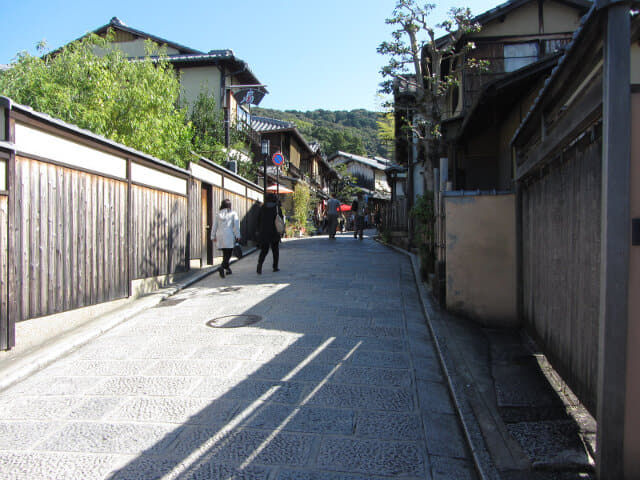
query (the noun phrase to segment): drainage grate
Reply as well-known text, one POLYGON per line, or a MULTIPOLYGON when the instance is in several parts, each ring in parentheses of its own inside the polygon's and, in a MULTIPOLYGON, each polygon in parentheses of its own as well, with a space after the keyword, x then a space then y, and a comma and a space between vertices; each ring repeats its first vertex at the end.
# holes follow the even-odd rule
POLYGON ((254 324, 262 320, 262 317, 257 315, 229 315, 215 318, 210 320, 206 323, 207 326, 213 328, 237 328, 246 326, 254 324))
POLYGON ((157 308, 161 307, 165 307, 177 305, 185 301, 185 299, 166 299, 162 301, 155 307, 157 308))

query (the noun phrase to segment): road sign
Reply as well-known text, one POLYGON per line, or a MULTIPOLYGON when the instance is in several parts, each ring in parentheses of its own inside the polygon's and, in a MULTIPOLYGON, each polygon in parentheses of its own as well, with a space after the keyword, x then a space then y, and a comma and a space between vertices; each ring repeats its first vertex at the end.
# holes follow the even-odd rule
POLYGON ((277 166, 282 166, 284 162, 284 158, 282 154, 283 153, 277 152, 272 156, 272 159, 273 163, 277 166))

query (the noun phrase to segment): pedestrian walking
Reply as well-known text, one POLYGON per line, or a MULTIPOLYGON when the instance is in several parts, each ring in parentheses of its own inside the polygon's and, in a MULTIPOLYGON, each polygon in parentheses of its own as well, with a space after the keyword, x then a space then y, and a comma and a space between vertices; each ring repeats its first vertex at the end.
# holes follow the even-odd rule
POLYGON ((366 204, 363 198, 362 192, 358 192, 357 197, 354 201, 352 205, 352 209, 355 213, 355 217, 354 238, 359 238, 361 241, 363 238, 363 233, 365 222, 365 218, 367 211, 366 204))
POLYGON ((264 261, 267 254, 270 248, 272 253, 273 261, 273 272, 279 271, 278 265, 279 263, 279 244, 282 236, 277 231, 275 223, 277 214, 282 218, 282 211, 279 202, 274 194, 268 194, 265 202, 260 211, 258 222, 258 237, 260 245, 260 252, 257 267, 257 274, 261 274, 264 261))
POLYGON ((328 228, 329 238, 333 239, 335 238, 338 221, 338 216, 340 204, 339 200, 337 200, 334 193, 332 193, 330 198, 327 203, 327 214, 328 228))
POLYGON ((224 199, 221 204, 220 209, 214 220, 213 227, 211 231, 211 238, 216 244, 217 248, 221 250, 223 255, 222 263, 217 270, 221 278, 225 278, 225 274, 232 274, 229 263, 235 243, 240 240, 239 225, 239 219, 237 213, 232 210, 230 199, 224 199))

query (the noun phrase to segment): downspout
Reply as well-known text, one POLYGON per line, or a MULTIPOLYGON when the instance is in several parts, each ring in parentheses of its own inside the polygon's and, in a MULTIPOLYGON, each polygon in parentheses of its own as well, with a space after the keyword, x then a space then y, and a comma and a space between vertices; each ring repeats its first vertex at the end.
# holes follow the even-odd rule
POLYGON ((631 120, 630 97, 630 2, 626 0, 596 0, 596 8, 601 11, 605 22, 603 81, 603 130, 601 244, 598 379, 597 409, 596 414, 598 427, 596 464, 597 478, 603 480, 624 479, 624 449, 628 308, 628 290, 630 235, 630 187, 629 183, 630 169, 631 120))

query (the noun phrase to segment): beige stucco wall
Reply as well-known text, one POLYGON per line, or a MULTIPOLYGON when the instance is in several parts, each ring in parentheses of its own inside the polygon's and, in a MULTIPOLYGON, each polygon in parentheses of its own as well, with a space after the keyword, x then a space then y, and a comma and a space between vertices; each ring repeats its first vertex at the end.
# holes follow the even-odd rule
MULTIPOLYGON (((146 55, 145 46, 145 40, 140 38, 132 41, 123 41, 113 42, 113 44, 127 56, 130 57, 140 57, 146 55)), ((176 48, 167 47, 165 52, 169 55, 178 54, 179 52, 176 48)), ((96 55, 104 55, 104 49, 93 48, 96 55)))
POLYGON ((457 197, 445 197, 446 245, 446 299, 447 309, 455 313, 464 315, 486 326, 505 327, 517 327, 516 296, 516 243, 515 220, 515 194, 492 196, 488 195, 457 197))
POLYGON ((631 44, 631 84, 640 85, 640 46, 636 43, 631 44))
POLYGON ((184 68, 180 70, 181 76, 181 101, 186 101, 190 106, 195 101, 197 97, 203 90, 207 90, 215 96, 216 104, 222 108, 221 95, 221 73, 217 66, 206 66, 204 67, 196 67, 184 68))
MULTIPOLYGON (((537 2, 531 2, 507 14, 503 22, 497 19, 483 26, 482 31, 473 35, 476 37, 507 36, 539 35, 538 16, 538 9, 537 2)), ((569 32, 578 28, 580 18, 576 10, 572 8, 557 2, 547 1, 544 4, 543 16, 544 20, 544 33, 549 34, 554 33, 569 32)))
MULTIPOLYGON (((640 403, 640 342, 640 298, 637 294, 640 290, 640 246, 630 246, 628 313, 627 363, 627 379, 626 398, 624 454, 625 462, 625 479, 640 479, 640 411, 638 407, 640 403)), ((630 190, 630 208, 631 218, 640 218, 640 93, 632 94, 632 132, 630 190)))

